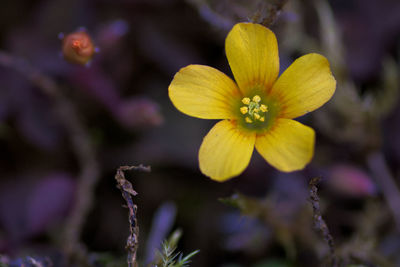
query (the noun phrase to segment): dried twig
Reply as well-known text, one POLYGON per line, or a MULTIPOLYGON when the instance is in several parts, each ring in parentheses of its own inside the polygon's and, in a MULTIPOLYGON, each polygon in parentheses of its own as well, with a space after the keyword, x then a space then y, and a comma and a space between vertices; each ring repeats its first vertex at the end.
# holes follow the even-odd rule
POLYGON ((74 108, 73 104, 63 95, 62 90, 52 78, 44 74, 24 60, 4 52, 0 52, 0 65, 14 70, 26 77, 29 81, 54 101, 54 108, 64 126, 67 131, 81 169, 78 179, 77 190, 78 190, 75 205, 65 225, 65 231, 63 234, 63 245, 66 252, 69 256, 82 256, 83 250, 79 243, 82 227, 92 203, 94 193, 94 189, 99 177, 98 165, 93 147, 89 136, 79 117, 74 108))
POLYGON ((329 247, 331 260, 331 267, 338 267, 338 260, 335 251, 333 238, 330 233, 328 227, 326 223, 323 219, 321 214, 319 198, 317 193, 318 191, 317 185, 321 179, 320 177, 316 177, 311 179, 309 183, 310 195, 310 199, 313 209, 313 216, 314 226, 317 230, 321 232, 322 235, 329 247))
POLYGON ((138 242, 139 228, 137 223, 136 216, 137 206, 133 203, 132 196, 136 196, 137 192, 133 189, 132 185, 129 181, 125 179, 124 171, 135 170, 147 172, 150 172, 150 167, 148 167, 141 165, 137 166, 122 166, 118 168, 116 173, 115 178, 117 182, 117 186, 121 191, 122 195, 126 202, 129 210, 129 222, 130 234, 127 239, 126 248, 128 254, 127 259, 128 267, 136 267, 137 265, 136 257, 138 246, 138 242))

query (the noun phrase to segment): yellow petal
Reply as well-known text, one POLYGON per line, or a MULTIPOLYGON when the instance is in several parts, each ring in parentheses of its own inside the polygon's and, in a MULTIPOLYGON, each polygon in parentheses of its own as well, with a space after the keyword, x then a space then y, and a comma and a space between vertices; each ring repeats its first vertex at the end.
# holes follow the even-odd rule
POLYGON ((175 76, 169 87, 169 97, 177 109, 186 114, 192 116, 205 119, 218 119, 233 118, 234 107, 232 105, 241 99, 241 94, 236 85, 230 78, 223 73, 211 67, 200 65, 190 65, 181 69, 175 76))
POLYGON ((302 169, 311 161, 314 152, 315 134, 313 129, 296 121, 288 119, 277 119, 272 128, 265 134, 261 136, 257 136, 256 143, 255 145, 257 150, 264 158, 267 162, 279 170, 285 172, 289 172, 302 169))
POLYGON ((245 96, 249 96, 254 88, 264 91, 270 88, 278 76, 279 70, 279 59, 277 41, 274 33, 262 25, 249 23, 238 23, 233 28, 228 35, 225 42, 225 47, 228 60, 233 74, 240 89, 245 96))
POLYGON ((295 118, 320 107, 330 99, 335 91, 336 86, 336 82, 331 72, 328 60, 324 57, 318 54, 308 54, 295 60, 279 78, 274 85, 269 94, 278 98, 282 106, 280 117, 289 118, 295 118))
POLYGON ((205 137, 199 151, 199 163, 202 173, 214 180, 221 182, 238 175, 248 166, 254 148, 255 138, 255 134, 251 133, 244 133, 238 130, 235 124, 227 120, 223 120, 216 124, 205 137))

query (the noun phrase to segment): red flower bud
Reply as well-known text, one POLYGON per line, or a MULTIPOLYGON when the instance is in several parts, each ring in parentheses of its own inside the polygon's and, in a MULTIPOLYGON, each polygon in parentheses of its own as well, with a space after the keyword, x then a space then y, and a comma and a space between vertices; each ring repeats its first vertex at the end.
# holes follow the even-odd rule
POLYGON ((87 64, 91 60, 96 49, 90 37, 86 32, 81 30, 81 31, 74 32, 67 35, 62 39, 62 51, 64 59, 71 63, 83 65, 87 64))

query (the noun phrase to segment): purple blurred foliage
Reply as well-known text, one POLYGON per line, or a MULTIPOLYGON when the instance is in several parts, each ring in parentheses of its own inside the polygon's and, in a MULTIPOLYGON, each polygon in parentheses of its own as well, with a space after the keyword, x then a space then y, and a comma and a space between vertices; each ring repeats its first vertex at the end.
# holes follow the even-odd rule
POLYGON ((385 151, 391 156, 392 162, 394 166, 400 166, 400 137, 399 139, 400 133, 400 101, 398 101, 395 110, 385 119, 384 124, 384 134, 383 143, 385 151))
MULTIPOLYGON (((5 242, 4 245, 11 246, 15 245, 15 243, 18 243, 28 235, 27 230, 25 217, 26 213, 26 205, 29 193, 32 186, 32 181, 23 177, 15 177, 16 180, 14 182, 7 184, 2 184, 0 192, 0 223, 5 232, 7 238, 9 242, 5 242), (22 179, 25 178, 25 181, 22 179)), ((7 247, 2 247, 1 250, 10 249, 7 247)))
MULTIPOLYGON (((41 105, 40 101, 36 101, 38 102, 30 105, 26 105, 20 108, 17 118, 17 126, 19 130, 26 140, 40 148, 47 150, 54 150, 57 146, 59 142, 62 135, 61 127, 57 122, 56 116, 51 108, 47 105, 41 105)), ((33 97, 31 100, 35 100, 33 97)))
POLYGON ((112 21, 99 28, 96 37, 97 42, 101 48, 100 52, 103 54, 107 54, 111 53, 116 50, 116 46, 121 45, 122 38, 129 32, 129 24, 125 21, 121 19, 117 19, 119 20, 112 21))
POLYGON ((384 238, 384 239, 380 245, 379 249, 384 252, 386 257, 394 258, 395 266, 400 266, 400 257, 399 253, 400 249, 400 234, 396 233, 388 236, 384 238))
POLYGON ((203 58, 199 55, 197 50, 186 43, 184 45, 180 40, 168 35, 154 22, 148 20, 142 21, 142 27, 138 28, 138 45, 145 55, 164 72, 172 76, 177 70, 190 64, 200 64, 205 63, 203 58))
MULTIPOLYGON (((380 73, 383 58, 386 54, 388 49, 394 45, 396 39, 400 34, 400 2, 397 0, 371 0, 367 1, 363 0, 353 0, 346 3, 342 1, 338 1, 338 20, 341 26, 347 51, 347 62, 353 77, 357 80, 363 82, 370 81, 371 78, 376 78, 380 73)), ((333 6, 335 7, 335 1, 332 1, 333 6)))
POLYGON ((119 162, 138 162, 136 161, 146 162, 150 164, 178 164, 181 166, 192 168, 198 172, 198 160, 196 155, 202 139, 210 128, 206 121, 192 120, 189 122, 185 122, 185 127, 183 131, 177 131, 182 120, 178 119, 174 121, 169 121, 160 127, 153 131, 150 131, 138 142, 129 147, 120 148, 117 154, 121 156, 116 158, 114 153, 109 155, 113 155, 113 159, 109 158, 108 163, 118 164, 114 161, 119 159, 119 162))
POLYGON ((15 177, 14 181, 2 184, 0 192, 0 224, 5 231, 8 242, 3 244, 9 247, 1 247, 0 250, 12 249, 24 240, 31 237, 38 235, 46 231, 57 222, 58 222, 66 216, 73 202, 75 190, 75 183, 72 177, 65 173, 60 172, 49 174, 37 180, 32 177, 15 177))
POLYGON ((161 205, 155 212, 153 218, 149 235, 146 242, 145 259, 145 263, 147 264, 153 261, 155 256, 154 251, 160 250, 160 247, 163 241, 167 239, 168 232, 169 234, 175 221, 176 213, 176 205, 171 202, 166 202, 161 205))
POLYGON ((254 253, 261 252, 265 249, 269 242, 272 236, 271 228, 266 227, 259 219, 244 216, 237 212, 233 212, 224 214, 220 220, 220 229, 226 237, 223 245, 225 250, 232 251, 246 251, 250 253, 254 253))
POLYGON ((9 80, 5 79, 6 75, 9 72, 3 72, 3 68, 0 68, 0 78, 3 82, 2 86, 2 90, 0 90, 0 122, 6 119, 12 111, 13 109, 13 100, 14 102, 13 96, 14 90, 10 90, 14 85, 9 82, 9 80))
POLYGON ((92 66, 88 67, 83 67, 77 66, 74 70, 69 73, 69 78, 70 82, 83 91, 88 95, 96 100, 109 110, 113 111, 118 105, 120 101, 120 96, 117 89, 112 81, 105 72, 101 70, 97 65, 93 64, 92 66))
POLYGON ((117 107, 116 115, 119 122, 127 128, 145 128, 153 126, 158 126, 163 123, 163 118, 160 113, 160 107, 153 101, 145 97, 139 98, 140 97, 135 97, 127 100, 121 101, 117 107))
POLYGON ((363 170, 352 165, 348 164, 337 164, 330 168, 330 172, 327 181, 329 185, 329 188, 340 194, 345 195, 351 197, 363 197, 372 196, 376 194, 377 190, 375 183, 371 179, 370 175, 363 170))
POLYGON ((68 64, 65 64, 62 57, 60 45, 61 43, 57 36, 56 32, 53 37, 54 40, 50 40, 36 31, 31 29, 22 29, 10 33, 7 39, 8 43, 7 42, 8 51, 16 55, 21 57, 42 71, 51 74, 60 75, 69 69, 68 64))
POLYGON ((233 26, 234 22, 233 20, 223 16, 218 16, 218 13, 214 12, 211 8, 206 5, 199 5, 198 9, 200 14, 204 20, 208 22, 212 25, 215 25, 227 31, 229 31, 232 26, 233 26))
MULTIPOLYGON (((105 72, 107 73, 108 77, 120 85, 120 84, 124 84, 132 77, 132 73, 136 70, 135 67, 139 66, 134 54, 134 49, 128 44, 128 37, 134 33, 130 31, 130 26, 127 21, 118 18, 97 26, 93 33, 93 37, 97 52, 94 63, 105 72)), ((119 90, 123 92, 127 90, 119 90)))
POLYGON ((70 78, 71 82, 79 87, 109 110, 109 111, 120 124, 127 128, 139 128, 143 127, 156 126, 160 125, 163 121, 158 104, 146 97, 132 97, 126 100, 121 97, 117 89, 113 83, 102 70, 95 66, 89 68, 79 67, 72 73, 70 78))
POLYGON ((53 264, 50 259, 46 257, 44 258, 36 258, 38 257, 33 258, 29 256, 28 257, 21 259, 23 258, 20 258, 10 261, 7 266, 12 267, 39 267, 37 266, 44 267, 51 267, 54 265, 53 264))
POLYGON ((277 172, 277 174, 274 178, 273 183, 270 189, 272 198, 276 203, 276 208, 283 217, 292 216, 299 210, 300 206, 305 205, 308 197, 308 190, 307 179, 302 172, 285 173, 277 172))
POLYGON ((72 177, 64 173, 52 173, 37 182, 35 186, 30 193, 29 202, 28 200, 26 217, 28 224, 28 231, 33 234, 38 234, 46 230, 53 223, 60 220, 67 215, 68 211, 72 206, 73 201, 76 188, 75 182, 72 177))
MULTIPOLYGON (((42 34, 38 34, 39 29, 21 29, 10 33, 7 39, 10 51, 25 58, 36 66, 43 72, 65 78, 78 89, 82 90, 89 96, 105 107, 122 126, 129 128, 138 128, 144 126, 154 126, 159 125, 163 121, 157 104, 153 101, 144 97, 138 98, 136 102, 133 97, 125 101, 120 95, 120 91, 114 83, 114 78, 119 78, 123 73, 130 72, 128 65, 131 63, 126 55, 130 53, 122 47, 124 39, 129 30, 128 24, 123 19, 117 19, 101 25, 91 32, 96 32, 94 39, 95 44, 99 49, 99 54, 95 55, 94 62, 91 62, 90 67, 86 67, 72 66, 63 61, 60 48, 61 42, 57 37, 59 32, 55 32, 52 38, 42 34), (104 61, 113 58, 113 65, 117 57, 120 61, 111 75, 104 69, 104 61), (132 112, 141 111, 130 118, 132 112)), ((47 148, 54 147, 57 137, 54 135, 49 137, 45 135, 41 135, 38 129, 41 124, 50 124, 44 115, 39 124, 33 119, 44 113, 39 110, 34 110, 33 114, 26 114, 22 118, 21 128, 23 132, 28 134, 28 138, 33 140, 40 146, 47 148), (29 134, 32 129, 32 137, 29 134)), ((0 120, 5 114, 5 106, 0 109, 0 120)), ((40 24, 44 22, 39 21, 34 24, 40 24)), ((47 111, 48 116, 52 117, 47 111)), ((15 81, 10 79, 11 83, 15 81)), ((47 131, 49 127, 45 127, 47 131)))
MULTIPOLYGON (((8 265, 10 261, 9 257, 5 255, 0 255, 0 264, 2 264, 6 266, 8 266, 8 265)), ((2 247, 0 243, 0 248, 2 247)), ((1 243, 1 239, 0 241, 1 243)))
POLYGON ((8 70, 0 74, 3 86, 0 95, 0 120, 9 119, 15 122, 16 127, 24 138, 30 143, 44 150, 52 150, 56 148, 62 136, 62 128, 58 121, 57 116, 53 113, 53 108, 43 96, 42 96, 20 75, 12 71, 8 70))

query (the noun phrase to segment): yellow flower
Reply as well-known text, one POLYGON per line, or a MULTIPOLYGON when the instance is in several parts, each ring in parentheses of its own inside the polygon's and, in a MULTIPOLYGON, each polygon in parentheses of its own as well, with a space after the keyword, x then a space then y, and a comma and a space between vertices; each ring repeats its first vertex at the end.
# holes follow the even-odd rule
POLYGON ((279 68, 279 61, 277 41, 273 32, 261 25, 249 23, 237 23, 229 33, 225 42, 226 54, 236 83, 226 75, 216 69, 201 65, 190 65, 181 69, 175 76, 169 87, 169 97, 177 109, 188 115, 204 119, 221 119, 205 137, 199 151, 199 164, 201 172, 215 181, 224 181, 242 173, 249 163, 254 147, 268 163, 281 171, 288 172, 302 169, 311 161, 314 151, 315 133, 313 129, 292 119, 319 108, 331 98, 336 88, 336 82, 330 71, 329 63, 326 58, 318 54, 308 54, 299 58, 278 78, 279 68))

